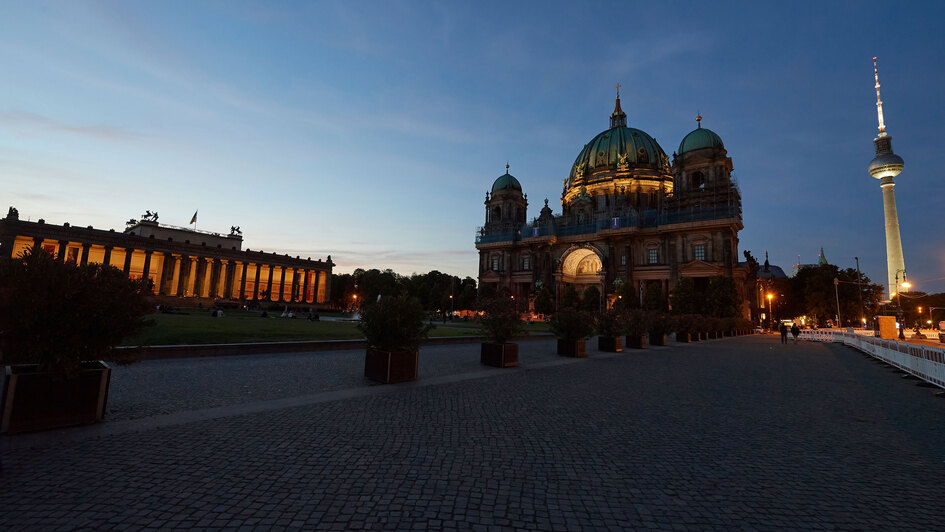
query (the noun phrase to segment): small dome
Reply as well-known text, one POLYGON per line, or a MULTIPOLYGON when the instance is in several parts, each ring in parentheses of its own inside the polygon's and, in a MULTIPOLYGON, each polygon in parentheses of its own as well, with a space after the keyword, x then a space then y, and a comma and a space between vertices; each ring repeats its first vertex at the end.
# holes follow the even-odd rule
POLYGON ((684 137, 679 146, 678 153, 679 154, 698 149, 707 148, 724 148, 721 138, 714 132, 706 128, 700 127, 692 131, 684 137))
POLYGON ((496 179, 492 188, 493 193, 503 190, 516 190, 520 192, 522 191, 521 185, 515 177, 506 172, 504 175, 500 176, 496 179))

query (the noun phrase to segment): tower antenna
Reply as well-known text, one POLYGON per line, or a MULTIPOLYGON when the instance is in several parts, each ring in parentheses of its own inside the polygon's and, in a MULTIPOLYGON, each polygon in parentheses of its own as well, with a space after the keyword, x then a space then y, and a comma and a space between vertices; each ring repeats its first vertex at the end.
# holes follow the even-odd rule
POLYGON ((874 64, 874 72, 875 86, 877 97, 876 107, 877 105, 879 137, 886 137, 882 106, 882 101, 880 97, 880 84, 878 78, 877 56, 873 58, 874 64))

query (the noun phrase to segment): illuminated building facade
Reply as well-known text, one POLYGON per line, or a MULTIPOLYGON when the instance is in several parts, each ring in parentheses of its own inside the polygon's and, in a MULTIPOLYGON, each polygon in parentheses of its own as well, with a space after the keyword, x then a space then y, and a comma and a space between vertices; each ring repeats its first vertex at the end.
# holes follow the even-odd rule
POLYGON ((749 318, 748 265, 738 261, 738 233, 742 228, 740 192, 732 175, 733 166, 719 135, 701 126, 701 117, 697 117, 697 128, 684 137, 671 161, 656 140, 642 130, 627 126, 627 116, 622 109, 618 92, 609 127, 582 148, 563 183, 560 214, 553 214, 547 200, 538 217, 526 223, 527 198, 518 180, 507 172, 495 181, 485 200, 485 223, 477 232, 480 285, 506 289, 517 298, 532 300, 540 288, 547 287, 558 299, 567 285, 574 286, 579 294, 591 286, 599 287, 603 302, 612 303, 621 284, 629 282, 642 302, 649 297, 661 299, 663 306, 679 278, 693 278, 697 291, 705 287, 710 277, 725 276, 735 279, 742 305, 741 314, 749 318))
POLYGON ((130 220, 123 232, 45 223, 42 219, 35 222, 21 220, 16 209, 11 207, 6 217, 0 220, 0 252, 7 256, 17 256, 30 247, 39 247, 62 261, 81 264, 92 263, 108 264, 120 269, 131 278, 147 278, 152 282, 154 295, 172 298, 218 299, 317 304, 326 303, 329 297, 332 267, 331 256, 323 261, 242 249, 242 236, 238 227, 233 227, 228 235, 158 224, 156 214, 130 220))

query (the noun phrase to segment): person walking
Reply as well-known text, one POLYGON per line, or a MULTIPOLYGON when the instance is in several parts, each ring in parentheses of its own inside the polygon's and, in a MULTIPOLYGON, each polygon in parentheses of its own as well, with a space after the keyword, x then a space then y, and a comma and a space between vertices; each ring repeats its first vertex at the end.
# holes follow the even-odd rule
POLYGON ((800 330, 798 326, 796 322, 792 324, 791 331, 792 334, 794 339, 794 343, 797 344, 798 338, 800 331, 800 330))
POLYGON ((781 343, 783 344, 787 344, 787 335, 788 329, 784 323, 781 323, 779 329, 781 337, 781 343))

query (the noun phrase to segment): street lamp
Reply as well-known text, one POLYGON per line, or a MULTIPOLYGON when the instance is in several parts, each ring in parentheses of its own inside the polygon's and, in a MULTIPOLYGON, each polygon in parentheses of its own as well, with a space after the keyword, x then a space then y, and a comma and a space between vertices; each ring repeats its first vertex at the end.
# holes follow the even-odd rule
POLYGON ((901 341, 905 339, 904 330, 904 313, 901 304, 901 295, 899 292, 899 276, 902 272, 903 281, 902 286, 907 289, 912 286, 906 281, 905 274, 905 269, 897 270, 895 277, 896 289, 895 294, 897 298, 897 319, 899 323, 899 332, 898 337, 901 341))
POLYGON ((836 276, 834 280, 835 290, 835 294, 837 309, 837 322, 838 328, 842 329, 842 320, 840 314, 840 310, 838 292, 839 279, 836 276))
POLYGON ((769 329, 773 328, 773 323, 774 317, 773 306, 772 308, 773 303, 772 298, 773 300, 773 296, 770 292, 769 294, 768 292, 767 297, 769 305, 769 314, 770 312, 769 321, 769 329))

